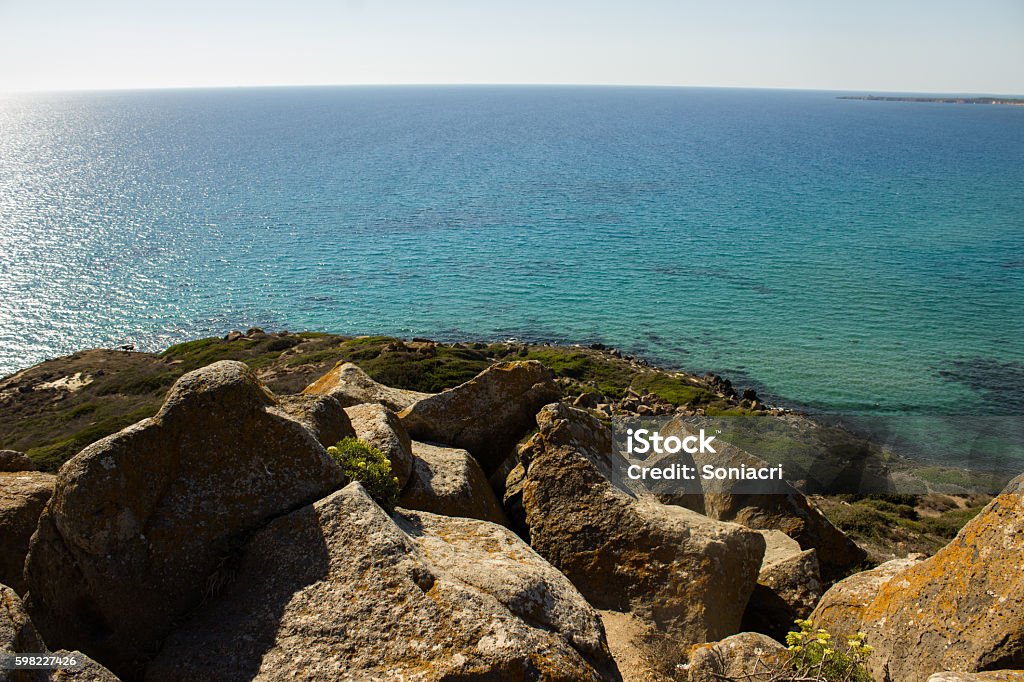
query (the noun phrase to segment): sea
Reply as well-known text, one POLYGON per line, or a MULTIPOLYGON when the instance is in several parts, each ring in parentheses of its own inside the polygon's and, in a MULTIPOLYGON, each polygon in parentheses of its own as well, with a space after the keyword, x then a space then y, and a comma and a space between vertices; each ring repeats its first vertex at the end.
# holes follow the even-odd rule
POLYGON ((841 92, 649 87, 529 86, 385 86, 89 92, 0 96, 0 376, 84 348, 130 344, 141 351, 248 327, 458 340, 505 340, 606 344, 665 366, 722 375, 782 405, 849 414, 1018 416, 1024 413, 1024 107, 841 100, 841 92))

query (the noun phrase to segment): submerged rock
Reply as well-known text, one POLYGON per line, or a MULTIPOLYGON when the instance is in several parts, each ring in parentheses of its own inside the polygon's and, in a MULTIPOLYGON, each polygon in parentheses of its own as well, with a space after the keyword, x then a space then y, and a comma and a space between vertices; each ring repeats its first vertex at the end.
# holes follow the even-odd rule
POLYGON ((271 519, 324 496, 345 483, 343 473, 308 429, 282 413, 276 400, 242 362, 223 361, 185 375, 175 384, 157 415, 89 446, 60 469, 52 499, 43 513, 26 562, 26 576, 30 591, 28 606, 37 627, 50 645, 83 651, 125 676, 133 677, 158 648, 164 636, 222 580, 232 554, 247 535, 271 519))
POLYGON ((765 543, 760 534, 735 524, 719 522, 682 507, 664 505, 649 496, 634 498, 612 485, 607 477, 612 442, 607 426, 584 412, 558 403, 544 408, 537 416, 539 431, 519 450, 525 469, 521 498, 531 545, 570 579, 595 607, 629 613, 673 639, 679 646, 717 640, 737 632, 764 553, 765 543))
POLYGON ((405 486, 409 480, 413 466, 412 442, 406 430, 394 412, 380 404, 366 403, 344 409, 350 420, 356 437, 379 450, 391 463, 392 472, 399 482, 400 487, 405 486))
POLYGON ((536 361, 499 362, 469 381, 439 394, 424 398, 402 411, 399 416, 412 437, 421 441, 434 442, 466 449, 476 458, 488 476, 497 471, 508 457, 513 454, 515 445, 534 426, 534 417, 540 408, 560 397, 560 391, 554 381, 554 373, 536 361))
POLYGON ((465 450, 438 446, 414 441, 412 447, 414 458, 412 474, 397 504, 405 508, 448 516, 473 518, 505 525, 509 524, 506 517, 478 463, 465 450))
POLYGON ((399 412, 420 400, 428 397, 432 394, 386 386, 375 381, 355 364, 340 362, 326 374, 303 390, 305 394, 318 394, 331 396, 338 400, 344 408, 366 403, 378 403, 395 412, 399 412))
POLYGON ((191 621, 172 635, 146 673, 148 682, 302 679, 307 680, 562 680, 619 680, 597 615, 569 582, 508 530, 486 522, 401 510, 390 517, 355 483, 325 499, 274 521, 253 537, 241 560, 236 579, 191 621))
POLYGON ((9 473, 0 473, 0 555, 0 582, 9 586, 20 594, 24 594, 26 587, 24 579, 24 565, 31 537, 35 531, 41 514, 52 493, 56 479, 55 475, 33 471, 21 471, 9 473))

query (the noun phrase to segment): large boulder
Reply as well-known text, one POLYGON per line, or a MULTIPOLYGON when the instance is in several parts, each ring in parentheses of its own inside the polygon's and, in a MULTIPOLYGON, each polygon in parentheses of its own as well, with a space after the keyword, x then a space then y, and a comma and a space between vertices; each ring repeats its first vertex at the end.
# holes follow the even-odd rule
POLYGON ((0 583, 8 585, 22 595, 26 588, 23 576, 25 559, 29 546, 30 538, 35 531, 41 514, 52 493, 56 479, 55 475, 32 471, 22 471, 9 473, 0 473, 0 548, 0 583))
POLYGON ((1024 475, 1015 480, 960 531, 954 540, 930 558, 903 571, 881 586, 878 594, 862 613, 862 627, 875 651, 868 664, 876 680, 925 680, 932 672, 946 670, 969 672, 1024 668, 1024 475))
POLYGON ((796 620, 807 618, 815 607, 822 595, 823 590, 816 550, 801 550, 798 543, 779 531, 760 531, 766 540, 767 549, 757 580, 757 584, 748 604, 744 617, 743 628, 768 635, 782 642, 796 620))
POLYGON ((479 465, 466 450, 449 448, 413 441, 412 448, 414 459, 412 476, 402 492, 398 504, 405 508, 448 516, 474 518, 504 525, 508 523, 504 513, 479 465))
POLYGON ((650 496, 631 497, 608 480, 612 441, 607 427, 584 411, 553 403, 537 414, 538 431, 519 451, 526 471, 521 495, 531 545, 574 583, 596 608, 628 612, 681 645, 717 640, 737 632, 763 557, 765 543, 761 535, 736 524, 718 522, 682 507, 663 505, 650 496))
POLYGON ((865 609, 874 600, 882 586, 891 580, 897 575, 921 561, 920 555, 913 555, 906 558, 890 560, 872 569, 857 573, 838 582, 824 593, 809 618, 816 626, 824 628, 838 636, 848 636, 857 633, 861 628, 862 617, 865 609))
POLYGON ((355 436, 355 432, 348 416, 337 399, 326 395, 300 395, 278 397, 278 409, 286 415, 294 419, 309 429, 321 444, 326 448, 334 445, 345 437, 355 436))
POLYGON ((782 669, 782 662, 787 651, 780 643, 763 634, 750 632, 743 632, 714 643, 710 646, 697 648, 691 656, 687 669, 687 682, 720 682, 724 680, 762 680, 775 679, 774 672, 782 669))
POLYGON ((534 426, 534 417, 540 408, 561 396, 551 371, 535 360, 497 363, 469 381, 436 395, 421 399, 398 414, 410 435, 417 440, 439 443, 468 450, 478 460, 488 477, 497 471, 514 451, 515 445, 534 426))
POLYGON ((355 482, 325 499, 273 522, 253 537, 240 561, 236 579, 196 617, 170 636, 145 676, 149 682, 304 679, 310 681, 357 680, 612 680, 620 679, 609 654, 598 616, 566 579, 508 530, 491 523, 402 510, 389 517, 355 482))
POLYGON ((355 364, 339 362, 335 367, 304 390, 305 394, 329 395, 337 399, 344 408, 366 403, 378 403, 395 412, 399 412, 420 400, 432 394, 386 386, 375 381, 355 364))
MULTIPOLYGON (((821 511, 802 493, 786 481, 766 482, 739 481, 704 482, 703 512, 712 518, 738 523, 752 529, 781 531, 798 541, 803 550, 816 549, 821 573, 825 580, 832 581, 847 574, 850 569, 863 563, 867 556, 866 552, 827 519, 821 511)), ((770 463, 730 443, 720 439, 715 441, 715 453, 698 452, 691 455, 698 469, 708 464, 720 467, 766 467, 770 463)), ((695 427, 680 415, 659 430, 664 434, 688 435, 695 432, 695 427)))
POLYGON ((320 498, 345 484, 344 475, 309 430, 280 411, 275 398, 244 364, 225 360, 182 376, 172 388, 157 415, 91 445, 61 467, 53 495, 40 519, 26 562, 29 612, 49 645, 82 650, 127 678, 135 676, 172 627, 209 595, 230 568, 230 558, 247 535, 270 520, 320 498))
POLYGON ((395 413, 381 404, 368 403, 346 408, 345 412, 349 418, 356 437, 381 451, 391 463, 392 472, 399 482, 400 488, 406 485, 412 473, 413 463, 412 442, 407 431, 395 413))
POLYGON ((34 471, 38 470, 36 464, 26 455, 20 452, 9 450, 0 450, 0 472, 11 472, 34 471))

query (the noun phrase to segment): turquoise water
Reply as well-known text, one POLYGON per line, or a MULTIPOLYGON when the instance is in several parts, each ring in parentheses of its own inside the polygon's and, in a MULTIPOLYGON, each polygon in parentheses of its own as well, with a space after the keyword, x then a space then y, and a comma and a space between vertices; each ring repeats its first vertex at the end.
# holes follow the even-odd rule
POLYGON ((1024 108, 836 100, 837 93, 702 89, 562 87, 358 87, 176 91, 10 96, 0 100, 0 375, 84 347, 133 343, 141 350, 248 326, 458 339, 518 339, 611 344, 689 371, 713 370, 792 404, 846 412, 1020 414, 1024 395, 1024 108))

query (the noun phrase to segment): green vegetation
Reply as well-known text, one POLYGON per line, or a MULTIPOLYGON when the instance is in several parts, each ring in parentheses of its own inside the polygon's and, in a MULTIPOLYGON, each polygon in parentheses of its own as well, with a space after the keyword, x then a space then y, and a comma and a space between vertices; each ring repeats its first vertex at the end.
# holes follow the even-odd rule
MULTIPOLYGON (((567 380, 567 393, 581 393, 591 390, 598 390, 607 397, 615 399, 621 398, 631 383, 636 372, 627 361, 577 348, 549 347, 529 347, 528 350, 519 350, 513 357, 503 356, 509 360, 537 360, 553 371, 556 376, 567 380)), ((496 348, 500 357, 501 348, 496 348)))
POLYGON ((392 475, 391 463, 381 451, 357 438, 348 437, 326 450, 350 479, 361 483, 371 497, 386 510, 392 511, 400 494, 399 480, 392 475))
POLYGON ((861 496, 845 495, 815 500, 830 521, 872 554, 876 560, 884 560, 893 547, 899 546, 902 553, 913 552, 933 553, 957 534, 961 528, 983 508, 989 498, 981 496, 966 499, 940 495, 917 496, 911 495, 883 495, 861 496))
POLYGON ((674 405, 688 405, 693 406, 708 405, 716 400, 716 396, 707 389, 694 385, 683 379, 655 372, 650 372, 638 375, 631 382, 631 387, 639 392, 647 391, 674 405))
POLYGON ((864 665, 874 649, 865 642, 866 636, 863 632, 849 635, 842 639, 834 636, 825 629, 816 629, 809 620, 796 620, 797 629, 789 633, 786 638, 789 655, 776 665, 783 676, 771 679, 825 682, 871 682, 872 678, 864 665))

